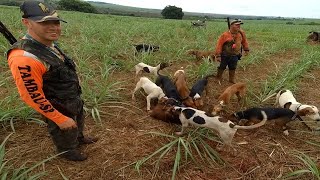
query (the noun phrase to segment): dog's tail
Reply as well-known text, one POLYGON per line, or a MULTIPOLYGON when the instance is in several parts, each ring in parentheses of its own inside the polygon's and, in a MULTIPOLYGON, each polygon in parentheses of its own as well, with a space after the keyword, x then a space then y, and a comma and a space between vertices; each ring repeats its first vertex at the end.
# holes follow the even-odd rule
POLYGON ((232 128, 237 129, 252 129, 257 128, 265 124, 267 120, 267 116, 265 112, 263 111, 261 111, 262 117, 263 115, 263 120, 260 122, 256 124, 249 126, 242 126, 236 125, 232 128))
POLYGON ((159 71, 161 70, 160 67, 157 71, 156 75, 158 76, 162 76, 159 71))
POLYGON ((163 62, 158 65, 159 66, 159 70, 161 70, 172 65, 171 63, 164 62, 163 64, 163 62))

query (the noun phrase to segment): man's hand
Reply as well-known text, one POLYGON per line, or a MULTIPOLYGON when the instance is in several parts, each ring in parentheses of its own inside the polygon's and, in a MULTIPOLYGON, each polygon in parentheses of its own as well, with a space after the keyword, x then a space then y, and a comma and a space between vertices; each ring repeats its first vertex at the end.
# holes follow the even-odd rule
POLYGON ((248 56, 249 55, 249 51, 244 51, 244 56, 248 56))
POLYGON ((77 126, 76 123, 73 119, 69 118, 66 120, 66 121, 60 124, 58 124, 59 128, 62 130, 68 130, 74 128, 78 127, 77 126))
POLYGON ((216 56, 215 59, 215 61, 220 62, 221 62, 221 56, 216 56))

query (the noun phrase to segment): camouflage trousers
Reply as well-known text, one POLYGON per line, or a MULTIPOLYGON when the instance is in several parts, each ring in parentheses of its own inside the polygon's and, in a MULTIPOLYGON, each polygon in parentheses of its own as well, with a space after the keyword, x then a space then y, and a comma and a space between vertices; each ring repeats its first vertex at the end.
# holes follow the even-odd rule
POLYGON ((76 121, 77 127, 69 130, 61 130, 58 125, 54 122, 48 119, 46 119, 48 130, 55 145, 58 151, 58 152, 62 152, 68 150, 76 149, 79 145, 79 143, 78 139, 83 137, 84 120, 83 103, 83 102, 80 98, 81 102, 82 103, 79 103, 79 99, 74 100, 76 101, 72 101, 68 100, 68 102, 63 102, 68 104, 72 103, 75 104, 76 114, 74 112, 68 111, 61 107, 56 105, 56 102, 52 101, 51 102, 54 107, 60 112, 76 121))

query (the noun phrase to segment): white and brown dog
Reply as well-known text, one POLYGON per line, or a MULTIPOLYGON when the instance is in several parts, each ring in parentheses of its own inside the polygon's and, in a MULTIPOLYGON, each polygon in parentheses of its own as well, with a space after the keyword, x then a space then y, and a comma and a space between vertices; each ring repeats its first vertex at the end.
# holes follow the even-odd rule
POLYGON ((139 81, 137 83, 135 88, 132 93, 132 100, 135 101, 135 92, 141 88, 143 88, 146 94, 148 94, 146 98, 147 100, 147 111, 151 110, 150 109, 150 103, 152 98, 158 98, 158 100, 163 100, 167 99, 162 89, 146 77, 141 77, 139 81))
POLYGON ((229 120, 219 116, 211 116, 206 113, 206 112, 198 110, 193 108, 187 107, 181 107, 175 106, 174 109, 176 113, 179 113, 179 118, 181 122, 182 126, 181 131, 176 133, 178 135, 182 135, 183 133, 183 129, 189 125, 190 124, 201 127, 204 127, 213 129, 217 131, 224 144, 231 146, 231 143, 234 136, 238 128, 239 129, 252 129, 257 128, 265 124, 267 120, 266 112, 262 111, 261 110, 262 117, 263 115, 263 120, 260 122, 256 124, 249 126, 240 126, 235 124, 229 120))
POLYGON ((171 65, 168 63, 161 63, 155 67, 149 65, 142 62, 141 62, 135 65, 136 76, 137 78, 137 76, 142 74, 142 72, 151 73, 155 75, 156 77, 158 71, 163 69, 171 65))
POLYGON ((312 105, 307 105, 297 102, 297 101, 290 90, 282 90, 278 92, 276 96, 276 104, 279 104, 280 107, 289 109, 297 113, 298 111, 300 112, 299 114, 300 116, 304 116, 312 119, 316 121, 318 126, 317 130, 320 129, 320 115, 319 111, 317 107, 312 105))

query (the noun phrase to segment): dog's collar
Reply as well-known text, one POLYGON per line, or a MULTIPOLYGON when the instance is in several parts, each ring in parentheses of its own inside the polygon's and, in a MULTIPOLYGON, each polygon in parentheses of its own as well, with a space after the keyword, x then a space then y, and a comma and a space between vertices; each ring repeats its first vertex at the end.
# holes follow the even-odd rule
MULTIPOLYGON (((179 101, 173 98, 167 98, 174 101, 176 103, 174 105, 180 106, 182 103, 179 101)), ((168 104, 170 103, 166 103, 166 105, 168 104)))
POLYGON ((296 112, 293 117, 290 119, 292 120, 299 119, 297 120, 303 121, 303 120, 296 112))
POLYGON ((299 104, 296 108, 295 112, 297 112, 302 105, 303 104, 299 104))
POLYGON ((298 118, 298 114, 296 112, 293 117, 292 116, 291 120, 296 120, 294 119, 298 118))

